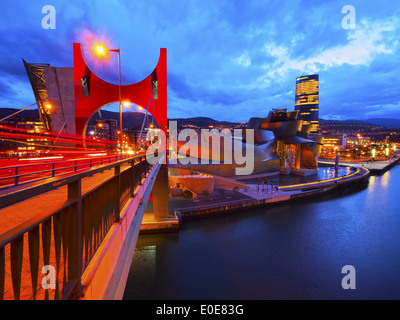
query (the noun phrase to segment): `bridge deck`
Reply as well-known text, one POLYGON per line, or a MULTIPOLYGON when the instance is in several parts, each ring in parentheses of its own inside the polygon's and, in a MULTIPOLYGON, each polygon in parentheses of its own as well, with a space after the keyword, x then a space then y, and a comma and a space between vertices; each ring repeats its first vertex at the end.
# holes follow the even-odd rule
MULTIPOLYGON (((60 209, 67 202, 68 192, 68 187, 66 185, 53 190, 28 199, 7 207, 0 209, 0 235, 4 235, 8 233, 12 234, 14 230, 32 224, 34 220, 39 220, 50 215, 60 209)), ((86 194, 114 176, 115 174, 113 169, 106 169, 106 170, 85 178, 81 178, 82 188, 82 195, 86 194)), ((31 275, 28 268, 23 268, 21 279, 21 290, 20 299, 24 300, 28 300, 32 299, 31 281, 31 275)), ((12 284, 11 267, 9 259, 6 259, 5 272, 5 285, 4 300, 14 299, 14 294, 12 288, 12 284)), ((22 264, 26 266, 30 264, 29 255, 29 243, 25 239, 23 242, 23 260, 22 264)), ((41 287, 41 282, 39 277, 36 299, 43 300, 45 296, 45 291, 41 287)), ((41 184, 41 182, 34 183, 7 189, 8 193, 41 184)), ((54 250, 54 244, 52 243, 51 248, 50 261, 50 265, 56 265, 54 250)), ((121 164, 121 172, 130 167, 129 163, 121 164)), ((5 246, 5 256, 10 257, 10 246, 5 246)), ((49 289, 50 295, 49 299, 54 299, 54 291, 52 294, 49 289)), ((60 271, 64 268, 61 260, 60 271)), ((26 233, 23 238, 27 238, 26 233)), ((42 279, 45 275, 46 274, 42 274, 42 279)), ((2 194, 5 194, 4 189, 2 194)))
MULTIPOLYGON (((40 195, 18 203, 12 206, 0 209, 0 235, 5 233, 22 224, 34 218, 38 215, 55 212, 63 206, 67 200, 67 186, 63 186, 53 191, 47 192, 40 195)), ((114 170, 107 170, 102 173, 99 173, 87 178, 82 179, 82 194, 87 193, 103 182, 111 178, 114 174, 114 170)), ((6 190, 9 192, 22 188, 26 188, 26 185, 8 189, 6 190)), ((121 171, 130 166, 126 164, 122 166, 121 171)), ((38 185, 42 182, 37 182, 28 186, 38 185)))

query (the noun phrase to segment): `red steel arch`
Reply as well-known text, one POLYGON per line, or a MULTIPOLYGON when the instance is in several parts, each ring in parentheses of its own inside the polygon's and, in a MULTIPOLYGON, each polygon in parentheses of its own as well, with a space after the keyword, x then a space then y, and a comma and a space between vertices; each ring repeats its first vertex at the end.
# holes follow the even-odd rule
MULTIPOLYGON (((87 123, 92 115, 100 108, 105 105, 112 103, 119 102, 119 86, 105 81, 94 74, 87 65, 83 57, 81 43, 73 43, 73 50, 74 83, 78 82, 84 77, 88 78, 90 93, 89 97, 85 97, 83 93, 79 96, 82 88, 81 82, 75 86, 75 120, 76 134, 84 137, 87 123)), ((148 77, 141 81, 133 84, 121 86, 121 101, 126 100, 141 106, 146 110, 148 107, 149 101, 153 88, 153 81, 157 81, 157 94, 155 98, 154 117, 159 127, 167 134, 167 57, 165 48, 161 48, 159 60, 155 69, 148 77)), ((153 109, 153 100, 148 108, 150 113, 153 109)))

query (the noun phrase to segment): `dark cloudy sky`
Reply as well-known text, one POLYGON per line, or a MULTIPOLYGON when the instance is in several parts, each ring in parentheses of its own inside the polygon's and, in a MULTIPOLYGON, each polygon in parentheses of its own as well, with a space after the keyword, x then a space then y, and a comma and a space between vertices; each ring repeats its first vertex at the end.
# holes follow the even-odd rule
MULTIPOLYGON (((89 35, 107 39, 109 45, 121 49, 123 84, 135 83, 148 76, 157 63, 160 47, 167 48, 168 70, 168 118, 206 116, 220 120, 245 121, 252 116, 264 117, 273 108, 286 108, 293 110, 296 77, 307 74, 320 73, 320 117, 327 119, 364 119, 376 117, 400 118, 400 6, 397 0, 326 0, 322 1, 288 0, 159 0, 148 1, 108 0, 30 1, 14 0, 2 2, 2 20, 0 26, 0 107, 23 108, 35 101, 21 58, 31 62, 45 62, 55 66, 72 66, 72 42, 85 42, 89 35), (41 27, 43 5, 53 5, 56 10, 56 30, 46 30, 41 27), (342 28, 342 6, 352 4, 356 10, 356 29, 342 28)), ((108 81, 117 83, 117 63, 115 59, 108 65, 88 61, 91 68, 108 81)))

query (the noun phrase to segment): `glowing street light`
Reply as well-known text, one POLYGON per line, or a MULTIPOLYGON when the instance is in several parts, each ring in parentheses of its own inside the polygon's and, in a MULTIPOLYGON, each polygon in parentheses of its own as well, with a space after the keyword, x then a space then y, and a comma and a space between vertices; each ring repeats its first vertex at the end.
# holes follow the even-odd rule
POLYGON ((96 46, 96 51, 99 56, 100 56, 104 55, 106 50, 105 50, 104 46, 100 45, 96 46))

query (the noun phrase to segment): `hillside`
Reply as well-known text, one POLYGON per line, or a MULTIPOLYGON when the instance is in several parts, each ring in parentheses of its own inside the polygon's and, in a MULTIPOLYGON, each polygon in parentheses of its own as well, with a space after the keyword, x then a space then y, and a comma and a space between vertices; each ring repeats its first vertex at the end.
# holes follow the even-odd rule
MULTIPOLYGON (((39 114, 38 109, 33 109, 33 106, 31 110, 25 110, 19 113, 11 118, 10 119, 24 120, 37 121, 39 120, 39 114)), ((20 109, 8 108, 0 108, 0 118, 3 118, 12 114, 18 111, 20 109)))
POLYGON ((367 121, 373 124, 385 127, 396 128, 400 128, 400 119, 379 118, 370 118, 372 119, 367 119, 367 121))
MULTIPOLYGON (((365 120, 329 120, 320 118, 320 124, 322 125, 328 123, 357 125, 362 126, 369 126, 374 127, 378 126, 388 128, 400 128, 400 119, 378 118, 373 118, 365 120)), ((191 125, 202 128, 207 127, 210 125, 219 126, 238 124, 236 122, 222 121, 217 120, 207 117, 191 117, 189 118, 179 118, 167 119, 170 121, 178 121, 178 126, 183 125, 191 125)), ((140 112, 123 111, 123 128, 133 128, 137 129, 141 127, 145 113, 140 112)), ((39 120, 39 114, 37 109, 33 109, 29 110, 25 110, 12 117, 12 119, 25 120, 39 120)), ((105 110, 101 110, 101 119, 114 119, 119 121, 119 113, 105 110)), ((18 111, 18 109, 8 108, 0 108, 0 119, 18 111)), ((97 111, 92 118, 92 120, 99 120, 100 116, 97 111)), ((149 122, 151 122, 152 116, 148 115, 149 122)))
POLYGON ((178 127, 180 125, 192 125, 201 128, 205 128, 209 126, 209 125, 218 126, 231 125, 236 124, 235 122, 221 121, 216 120, 208 117, 193 117, 189 118, 181 118, 167 119, 170 121, 175 121, 178 123, 178 127))

